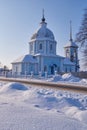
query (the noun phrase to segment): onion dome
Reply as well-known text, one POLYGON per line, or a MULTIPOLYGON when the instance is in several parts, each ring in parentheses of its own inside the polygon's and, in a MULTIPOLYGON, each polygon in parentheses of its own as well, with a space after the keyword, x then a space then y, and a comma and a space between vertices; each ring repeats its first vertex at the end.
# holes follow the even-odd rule
POLYGON ((54 36, 53 32, 49 29, 47 27, 47 23, 45 22, 44 11, 43 12, 43 17, 42 17, 39 29, 37 29, 37 31, 32 35, 31 40, 36 39, 40 39, 44 38, 52 40, 56 39, 54 37, 54 36))

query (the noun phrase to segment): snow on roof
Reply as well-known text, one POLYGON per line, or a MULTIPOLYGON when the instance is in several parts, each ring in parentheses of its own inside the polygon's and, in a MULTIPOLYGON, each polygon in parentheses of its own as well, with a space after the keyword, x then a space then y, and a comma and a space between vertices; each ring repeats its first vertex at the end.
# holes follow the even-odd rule
POLYGON ((49 29, 47 27, 47 23, 43 22, 40 23, 41 27, 40 25, 39 29, 37 29, 37 31, 32 35, 31 40, 33 39, 42 38, 49 38, 53 40, 55 39, 54 36, 53 32, 49 29))
POLYGON ((70 40, 64 47, 72 47, 70 46, 74 47, 78 48, 78 47, 75 42, 74 42, 70 40))
POLYGON ((54 40, 54 36, 52 32, 52 30, 51 32, 48 28, 42 29, 44 28, 41 28, 39 29, 35 32, 31 38, 32 39, 41 38, 45 38, 43 37, 48 38, 49 38, 54 40))
POLYGON ((65 58, 64 61, 64 65, 75 65, 75 63, 71 62, 69 58, 65 58))
POLYGON ((65 57, 59 55, 51 54, 47 55, 49 54, 45 55, 47 54, 36 53, 38 54, 35 54, 35 56, 44 56, 48 57, 46 56, 55 57, 63 58, 64 60, 65 57))
POLYGON ((26 55, 19 57, 19 58, 12 62, 13 63, 18 63, 25 62, 34 63, 38 63, 34 56, 30 55, 26 55))

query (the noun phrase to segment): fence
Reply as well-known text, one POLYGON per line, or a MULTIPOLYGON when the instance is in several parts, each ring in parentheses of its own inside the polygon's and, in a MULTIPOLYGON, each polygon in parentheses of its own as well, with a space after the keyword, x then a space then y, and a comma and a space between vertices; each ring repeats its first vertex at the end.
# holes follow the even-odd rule
POLYGON ((87 78, 87 72, 86 72, 80 71, 82 72, 73 72, 72 74, 77 77, 82 78, 87 78))

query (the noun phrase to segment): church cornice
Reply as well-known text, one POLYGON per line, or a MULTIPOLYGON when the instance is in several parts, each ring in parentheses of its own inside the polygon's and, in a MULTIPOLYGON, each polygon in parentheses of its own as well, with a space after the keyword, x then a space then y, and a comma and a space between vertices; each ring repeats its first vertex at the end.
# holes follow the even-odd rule
POLYGON ((53 40, 49 38, 35 38, 37 39, 33 39, 28 42, 31 43, 29 42, 40 41, 47 41, 56 42, 57 44, 57 41, 55 40, 53 40))

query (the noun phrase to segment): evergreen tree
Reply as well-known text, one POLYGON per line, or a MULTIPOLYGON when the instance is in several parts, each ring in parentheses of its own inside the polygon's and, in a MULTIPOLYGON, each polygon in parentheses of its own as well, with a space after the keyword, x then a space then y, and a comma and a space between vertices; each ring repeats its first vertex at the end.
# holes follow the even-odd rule
POLYGON ((86 67, 87 65, 87 9, 85 9, 85 12, 83 18, 82 23, 80 27, 79 31, 76 35, 76 42, 80 43, 80 47, 81 45, 83 55, 82 60, 84 67, 86 67))

